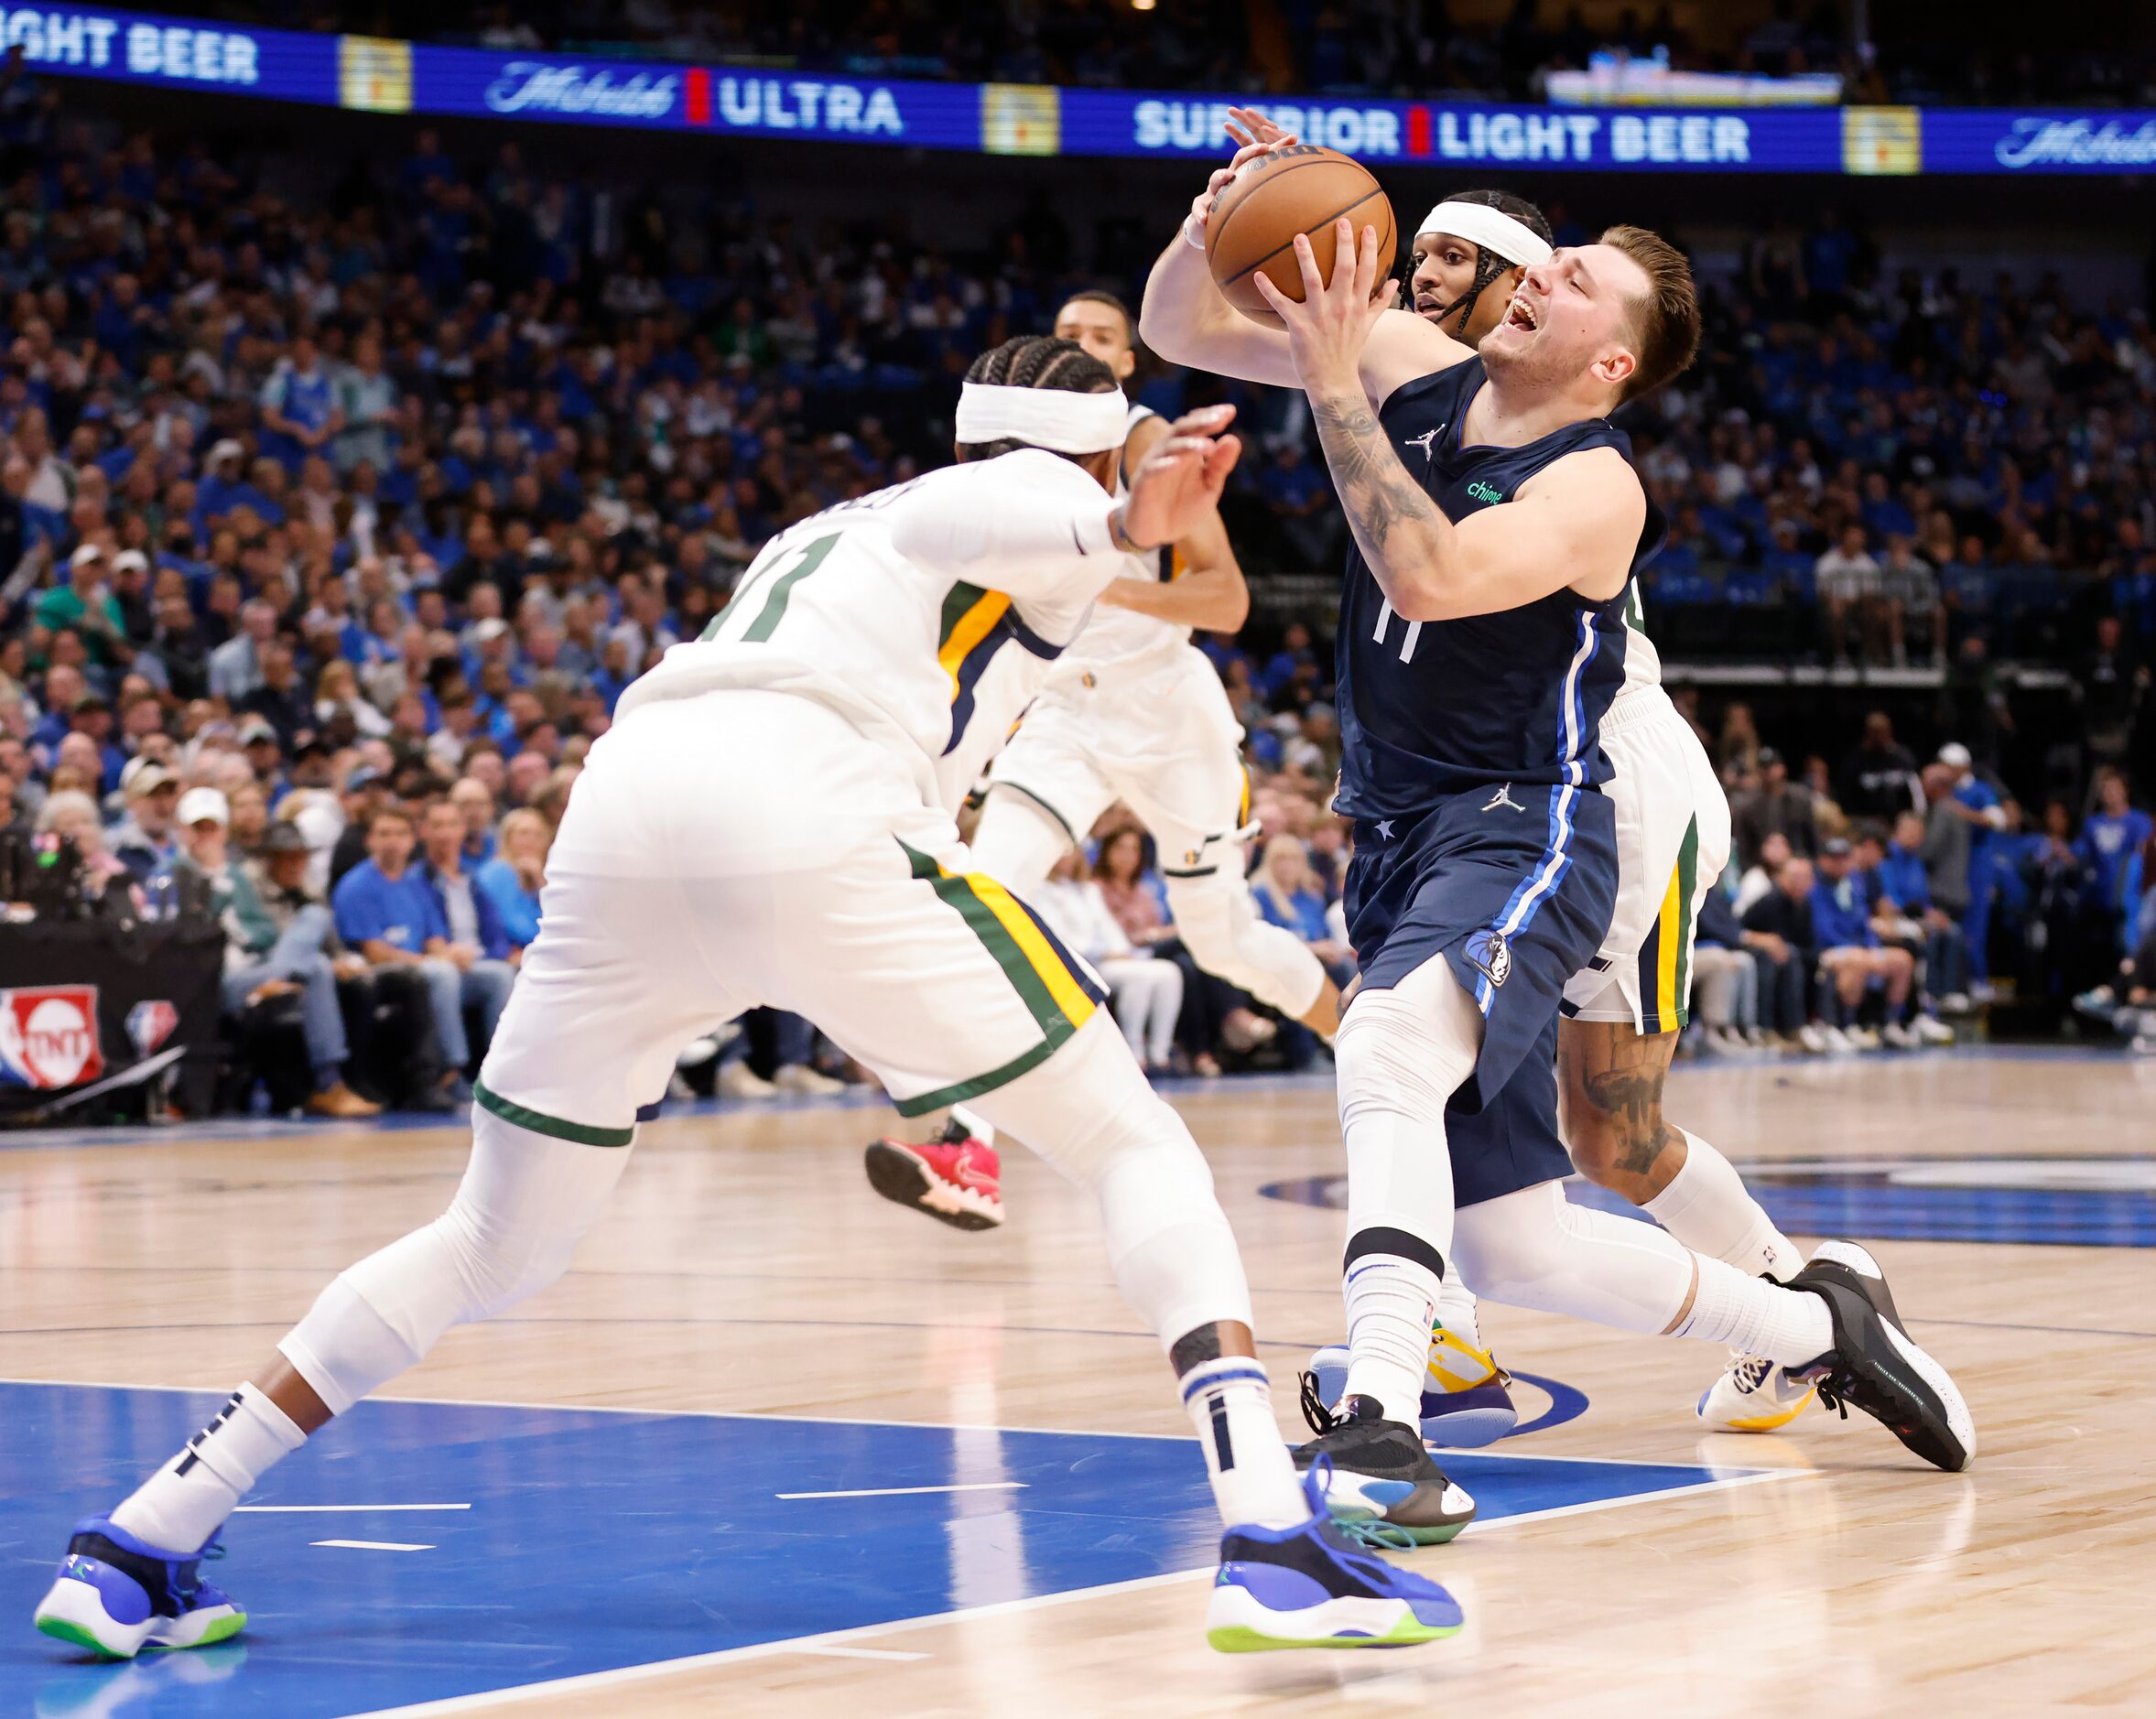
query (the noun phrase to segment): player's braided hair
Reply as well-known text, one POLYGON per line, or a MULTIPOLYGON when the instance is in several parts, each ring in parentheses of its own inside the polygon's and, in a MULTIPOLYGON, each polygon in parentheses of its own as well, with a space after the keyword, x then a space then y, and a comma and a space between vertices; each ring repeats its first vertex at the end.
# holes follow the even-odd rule
MULTIPOLYGON (((1481 294, 1515 264, 1486 246, 1479 246, 1479 258, 1474 281, 1468 291, 1439 318, 1437 326, 1452 325, 1446 331, 1462 340, 1481 294)), ((1497 189, 1475 189, 1454 193, 1442 200, 1446 203, 1470 203, 1492 208, 1515 219, 1546 243, 1554 236, 1549 222, 1538 206, 1513 194, 1497 189)))
MULTIPOLYGON (((1050 336, 1020 336, 981 354, 967 371, 967 382, 1014 387, 1049 388, 1085 394, 1113 392, 1118 384, 1107 366, 1073 341, 1050 336)), ((959 444, 956 454, 961 462, 992 459, 1029 445, 1010 437, 985 443, 959 444)), ((1087 457, 1063 455, 1075 461, 1087 457)))

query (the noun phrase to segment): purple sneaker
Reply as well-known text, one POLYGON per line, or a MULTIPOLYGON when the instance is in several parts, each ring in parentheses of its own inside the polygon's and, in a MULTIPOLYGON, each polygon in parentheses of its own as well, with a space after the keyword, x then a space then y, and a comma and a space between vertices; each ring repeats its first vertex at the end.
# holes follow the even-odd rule
POLYGON ((200 1562, 223 1555, 217 1534, 193 1553, 176 1553, 141 1542, 103 1517, 79 1521, 59 1574, 34 1615, 38 1631, 110 1659, 131 1659, 144 1649, 176 1649, 205 1646, 232 1638, 244 1627, 248 1617, 225 1593, 199 1578, 200 1562))
POLYGON ((1455 1635, 1462 1628, 1462 1611, 1445 1587, 1371 1554, 1371 1542, 1405 1550, 1414 1543, 1406 1532, 1377 1522, 1343 1523, 1333 1519, 1327 1499, 1330 1462, 1320 1454, 1303 1483, 1312 1517, 1295 1528, 1230 1527, 1222 1538, 1220 1566, 1208 1602, 1208 1640, 1218 1651, 1242 1652, 1296 1648, 1340 1649, 1403 1647, 1455 1635))

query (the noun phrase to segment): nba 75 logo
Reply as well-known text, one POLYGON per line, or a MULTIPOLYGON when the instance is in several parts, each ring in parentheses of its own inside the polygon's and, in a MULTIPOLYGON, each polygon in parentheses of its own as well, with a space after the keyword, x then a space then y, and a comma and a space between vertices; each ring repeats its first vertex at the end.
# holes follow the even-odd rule
POLYGON ((0 1084, 57 1089, 95 1078, 103 1068, 97 1018, 97 989, 92 985, 0 990, 0 1084))

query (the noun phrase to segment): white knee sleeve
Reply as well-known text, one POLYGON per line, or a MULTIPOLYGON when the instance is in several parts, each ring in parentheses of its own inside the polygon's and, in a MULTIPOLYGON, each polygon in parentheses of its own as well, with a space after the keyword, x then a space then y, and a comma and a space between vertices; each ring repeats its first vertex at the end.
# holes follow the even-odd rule
POLYGON ((1571 1205, 1554 1181, 1460 1209, 1456 1222, 1455 1250, 1462 1276, 1483 1299, 1540 1310, 1563 1313, 1634 1332, 1661 1334, 1670 1327, 1693 1292, 1694 1256, 1666 1233, 1648 1224, 1571 1205))
POLYGON ((1251 1322, 1249 1291, 1234 1238, 1214 1193, 1209 1169, 1178 1115, 1149 1087, 1111 1022, 1101 1011, 1042 1066, 971 1103, 1000 1130, 1012 1133, 1070 1180, 1095 1194, 1114 1274, 1124 1296, 1158 1335, 1165 1349, 1195 1328, 1219 1321, 1251 1322))
POLYGON ((442 1216, 351 1267, 328 1287, 279 1349, 332 1411, 339 1413, 419 1360, 452 1325, 489 1318, 553 1281, 565 1270, 577 1245, 597 1219, 629 1156, 627 1149, 592 1147, 532 1133, 475 1107, 473 1151, 459 1192, 442 1216))
POLYGON ((1444 1119, 1446 1102, 1472 1072, 1479 1048, 1480 1017, 1442 958, 1425 965, 1394 988, 1360 992, 1346 1011, 1335 1046, 1339 1111, 1349 1163, 1349 1235, 1375 1227, 1397 1228, 1420 1237, 1442 1253, 1449 1249, 1453 1215, 1453 1186, 1444 1119))
POLYGON ((1293 933, 1265 922, 1258 912, 1241 871, 1240 845, 1222 856, 1219 869, 1203 876, 1167 879, 1166 891, 1169 911, 1185 946, 1197 965, 1291 1018, 1300 1018, 1315 1005, 1327 980, 1324 968, 1309 947, 1293 933))
POLYGON ((1069 833, 1056 817, 1024 793, 998 785, 988 792, 970 846, 973 869, 989 875, 1023 898, 1038 889, 1073 843, 1069 833))

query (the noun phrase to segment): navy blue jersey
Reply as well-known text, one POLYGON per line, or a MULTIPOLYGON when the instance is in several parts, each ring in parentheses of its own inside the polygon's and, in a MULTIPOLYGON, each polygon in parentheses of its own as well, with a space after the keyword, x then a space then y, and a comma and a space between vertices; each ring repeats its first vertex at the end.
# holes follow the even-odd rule
MULTIPOLYGON (((1598 724, 1625 679, 1625 593, 1598 604, 1565 589, 1509 611, 1440 622, 1411 623, 1395 614, 1351 540, 1338 636, 1338 708, 1343 744, 1341 811, 1359 819, 1417 817, 1448 795, 1510 783, 1520 785, 1598 785, 1610 773, 1598 744, 1598 724)), ((1380 407, 1379 419, 1405 466, 1451 521, 1510 501, 1529 479, 1567 454, 1609 446, 1631 459, 1630 438, 1604 418, 1578 422, 1521 447, 1461 446, 1462 419, 1486 377, 1481 359, 1475 359, 1401 386, 1380 407)), ((1660 549, 1666 531, 1652 501, 1631 564, 1634 575, 1660 549)))

